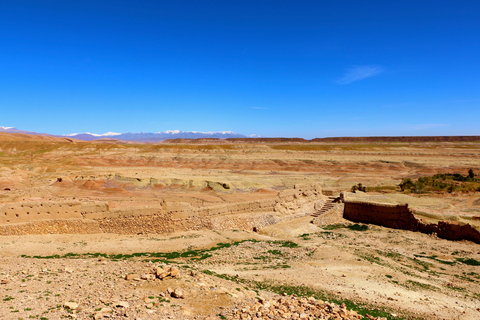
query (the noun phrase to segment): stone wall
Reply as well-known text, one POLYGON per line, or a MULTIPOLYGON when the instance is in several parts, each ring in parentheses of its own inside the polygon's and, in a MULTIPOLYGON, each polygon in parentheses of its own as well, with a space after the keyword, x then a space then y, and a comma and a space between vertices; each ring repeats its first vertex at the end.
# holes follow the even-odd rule
POLYGON ((38 234, 89 234, 102 233, 98 222, 93 220, 79 219, 68 219, 64 220, 45 220, 26 223, 22 223, 10 225, 0 225, 0 235, 15 235, 38 234))
POLYGON ((447 220, 441 221, 437 224, 429 224, 422 220, 416 219, 412 210, 408 208, 408 205, 393 205, 363 202, 345 201, 343 217, 351 221, 373 224, 391 228, 422 232, 430 234, 436 233, 439 238, 451 240, 469 240, 480 244, 480 232, 469 224, 461 225, 457 222, 447 220))
POLYGON ((462 225, 455 221, 449 221, 440 221, 438 224, 438 231, 437 236, 441 238, 452 240, 469 240, 480 244, 480 233, 474 228, 470 224, 462 225))
POLYGON ((93 201, 89 202, 72 201, 68 202, 41 201, 42 202, 27 202, 11 203, 0 205, 0 225, 9 224, 23 223, 35 221, 69 219, 80 219, 84 216, 82 215, 95 213, 100 215, 107 213, 109 209, 107 204, 104 202, 97 202, 93 201))
POLYGON ((195 208, 185 203, 168 203, 162 202, 155 206, 110 210, 107 204, 102 202, 44 202, 5 204, 0 208, 0 235, 21 234, 64 233, 116 233, 120 234, 169 233, 176 231, 198 230, 205 229, 230 229, 249 230, 258 229, 298 215, 306 215, 314 211, 316 202, 325 201, 320 185, 297 185, 291 190, 286 190, 278 193, 276 197, 269 199, 224 204, 210 207, 195 208))
POLYGON ((343 217, 351 221, 358 222, 369 223, 383 226, 396 229, 400 229, 414 231, 418 231, 418 221, 414 216, 411 210, 409 209, 407 204, 403 205, 398 205, 378 204, 365 202, 345 201, 344 212, 343 217))

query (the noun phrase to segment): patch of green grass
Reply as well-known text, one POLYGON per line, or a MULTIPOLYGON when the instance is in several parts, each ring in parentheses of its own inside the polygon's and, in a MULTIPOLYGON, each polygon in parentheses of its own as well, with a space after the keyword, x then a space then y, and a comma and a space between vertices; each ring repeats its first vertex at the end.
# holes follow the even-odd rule
POLYGON ((377 253, 383 256, 394 259, 399 259, 403 256, 401 254, 393 252, 385 252, 380 250, 376 250, 377 253))
POLYGON ((230 276, 226 274, 219 274, 213 271, 207 270, 205 270, 201 271, 205 274, 218 277, 219 278, 226 280, 233 281, 238 283, 239 282, 246 282, 241 280, 236 277, 230 276))
POLYGON ((427 271, 433 266, 432 264, 415 258, 416 259, 413 259, 409 258, 409 260, 423 267, 423 269, 419 268, 414 266, 413 268, 418 270, 419 271, 427 271))
POLYGON ((360 231, 365 231, 369 229, 368 225, 352 224, 354 225, 348 225, 347 228, 351 230, 360 231))
POLYGON ((422 289, 432 291, 436 291, 436 287, 433 286, 428 284, 422 283, 412 280, 407 280, 406 283, 405 283, 408 288, 413 289, 422 289))
POLYGON ((480 265, 480 261, 477 260, 472 258, 456 258, 457 261, 468 265, 474 266, 478 266, 480 265))
POLYGON ((305 233, 299 236, 299 238, 302 238, 304 240, 311 240, 310 236, 312 235, 309 233, 305 233))
POLYGON ((283 255, 283 253, 279 250, 268 250, 268 253, 276 255, 283 255))
POLYGON ((337 229, 344 228, 347 226, 343 224, 331 224, 333 225, 324 226, 323 229, 326 230, 333 230, 337 229))
POLYGON ((452 265, 456 264, 456 262, 454 261, 447 261, 439 259, 438 259, 436 255, 429 256, 420 254, 414 254, 415 257, 418 257, 431 259, 438 262, 443 264, 452 265))
POLYGON ((364 259, 372 263, 377 263, 375 264, 384 265, 381 262, 380 258, 375 256, 370 255, 366 255, 358 254, 356 255, 363 259, 364 259))
POLYGON ((271 260, 270 257, 266 256, 260 256, 256 257, 252 257, 254 258, 252 259, 265 261, 269 260, 267 261, 271 260))
MULTIPOLYGON (((166 261, 181 258, 190 258, 190 260, 203 260, 213 256, 208 252, 211 252, 225 248, 229 248, 232 246, 237 246, 242 243, 247 242, 259 242, 258 240, 252 239, 245 240, 229 243, 219 243, 215 246, 208 249, 196 250, 190 250, 182 252, 168 252, 164 253, 160 252, 143 252, 128 254, 118 254, 90 253, 80 254, 72 253, 68 253, 64 255, 36 256, 32 256, 22 255, 23 258, 48 259, 55 259, 68 258, 72 259, 97 258, 101 257, 115 261, 141 257, 156 258, 160 258, 164 260, 155 260, 165 262, 166 261)), ((283 246, 293 248, 299 245, 289 241, 279 241, 283 246)))
POLYGON ((271 243, 276 244, 278 244, 282 246, 280 247, 295 248, 300 246, 296 243, 291 241, 284 241, 278 240, 271 243))
POLYGON ((344 228, 348 228, 348 229, 356 231, 365 231, 369 229, 368 225, 352 224, 354 225, 336 224, 331 224, 333 225, 329 225, 322 228, 325 230, 332 230, 344 228))

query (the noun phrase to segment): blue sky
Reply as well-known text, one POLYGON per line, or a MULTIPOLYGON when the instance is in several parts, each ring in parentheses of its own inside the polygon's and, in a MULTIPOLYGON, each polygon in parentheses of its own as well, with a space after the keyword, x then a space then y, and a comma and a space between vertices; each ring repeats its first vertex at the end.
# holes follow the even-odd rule
POLYGON ((177 129, 185 131, 233 131, 247 135, 298 137, 405 135, 480 135, 480 1, 305 1, 263 0, 146 1, 0 0, 0 125, 33 131, 60 134, 76 132, 153 132, 177 129))

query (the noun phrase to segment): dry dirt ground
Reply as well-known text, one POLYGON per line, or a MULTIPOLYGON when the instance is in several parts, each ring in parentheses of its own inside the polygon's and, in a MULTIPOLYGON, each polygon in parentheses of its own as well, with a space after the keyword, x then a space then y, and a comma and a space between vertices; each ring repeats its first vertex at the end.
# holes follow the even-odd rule
MULTIPOLYGON (((102 234, 88 235, 33 235, 0 237, 0 318, 5 319, 59 319, 63 318, 132 319, 268 319, 322 318, 356 319, 355 312, 393 319, 480 319, 480 247, 468 241, 451 242, 423 234, 368 225, 364 228, 341 219, 337 224, 321 228, 310 223, 310 216, 263 228, 257 232, 234 230, 206 230, 171 234, 125 235, 102 234), (162 264, 178 267, 179 275, 161 280, 153 273, 162 264), (132 280, 124 279, 128 274, 135 274, 132 280)), ((0 203, 27 201, 99 200, 108 202, 111 208, 144 206, 164 200, 197 207, 272 197, 279 191, 304 182, 321 183, 326 191, 335 194, 360 182, 371 187, 398 184, 403 177, 413 178, 434 173, 480 171, 480 143, 356 144, 276 145, 121 145, 55 141, 9 141, 0 141, 0 203)), ((410 196, 394 193, 362 195, 387 203, 407 202, 431 219, 453 216, 475 224, 480 213, 480 193, 410 196)))

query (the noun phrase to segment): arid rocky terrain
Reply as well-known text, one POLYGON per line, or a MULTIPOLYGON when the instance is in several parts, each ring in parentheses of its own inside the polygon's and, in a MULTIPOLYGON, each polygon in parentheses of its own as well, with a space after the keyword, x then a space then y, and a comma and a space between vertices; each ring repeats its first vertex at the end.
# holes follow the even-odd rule
POLYGON ((379 141, 293 142, 259 142, 233 141, 194 143, 122 144, 117 141, 85 142, 68 139, 0 133, 0 318, 8 319, 245 319, 480 319, 480 245, 470 241, 451 241, 428 234, 353 222, 342 218, 343 204, 334 201, 342 191, 348 200, 392 204, 408 203, 417 218, 432 223, 448 220, 480 227, 480 192, 402 193, 396 186, 405 177, 413 179, 438 173, 480 173, 480 141, 458 141, 383 142, 379 141), (368 192, 348 192, 358 182, 368 187, 368 192))

